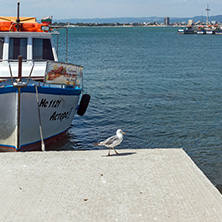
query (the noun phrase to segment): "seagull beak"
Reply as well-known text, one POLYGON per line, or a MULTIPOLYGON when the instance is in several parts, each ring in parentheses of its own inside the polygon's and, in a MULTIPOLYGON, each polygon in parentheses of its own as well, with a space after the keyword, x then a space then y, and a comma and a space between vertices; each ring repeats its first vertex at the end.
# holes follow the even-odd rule
POLYGON ((125 132, 121 132, 125 135, 127 134, 125 132))

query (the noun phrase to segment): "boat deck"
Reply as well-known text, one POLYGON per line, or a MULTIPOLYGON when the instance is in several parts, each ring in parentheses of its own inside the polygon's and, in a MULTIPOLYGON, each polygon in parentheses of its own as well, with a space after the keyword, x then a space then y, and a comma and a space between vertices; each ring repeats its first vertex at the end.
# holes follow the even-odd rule
POLYGON ((78 151, 44 152, 9 153, 0 153, 1 166, 0 171, 1 178, 0 183, 0 221, 122 221, 185 221, 206 221, 213 222, 222 221, 222 196, 219 192, 194 163, 182 149, 130 149, 128 150, 119 150, 120 155, 107 156, 108 150, 78 151))

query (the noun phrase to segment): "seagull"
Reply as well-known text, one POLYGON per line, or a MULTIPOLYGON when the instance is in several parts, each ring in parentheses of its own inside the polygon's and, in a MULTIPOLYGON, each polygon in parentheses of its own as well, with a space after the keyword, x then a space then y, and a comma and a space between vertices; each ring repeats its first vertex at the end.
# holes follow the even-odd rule
POLYGON ((123 134, 124 135, 126 134, 120 129, 119 128, 116 132, 116 135, 112 136, 108 138, 104 141, 97 143, 93 144, 96 145, 100 145, 98 146, 102 145, 105 146, 109 148, 108 156, 110 156, 110 150, 112 147, 117 155, 118 153, 115 149, 114 147, 118 145, 122 142, 123 138, 123 134))

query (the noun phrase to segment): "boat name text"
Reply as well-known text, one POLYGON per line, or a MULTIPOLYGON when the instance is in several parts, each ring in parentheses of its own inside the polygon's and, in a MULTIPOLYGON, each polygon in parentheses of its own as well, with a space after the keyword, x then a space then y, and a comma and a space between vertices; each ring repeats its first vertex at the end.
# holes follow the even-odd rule
POLYGON ((47 99, 43 98, 42 99, 40 103, 39 102, 39 107, 42 107, 47 108, 45 107, 52 108, 56 108, 60 106, 62 100, 52 100, 48 101, 47 99))
POLYGON ((60 120, 61 121, 64 119, 69 119, 71 113, 73 108, 71 108, 70 111, 65 112, 61 113, 57 113, 56 111, 52 114, 49 120, 52 121, 60 120))

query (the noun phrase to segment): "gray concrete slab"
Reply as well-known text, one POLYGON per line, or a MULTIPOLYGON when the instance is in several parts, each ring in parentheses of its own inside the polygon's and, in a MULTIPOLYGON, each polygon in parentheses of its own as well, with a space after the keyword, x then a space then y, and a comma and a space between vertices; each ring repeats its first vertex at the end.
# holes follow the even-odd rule
POLYGON ((197 167, 182 149, 146 149, 142 150, 120 150, 120 155, 107 156, 107 150, 91 151, 41 152, 11 153, 0 153, 0 173, 1 177, 0 184, 0 221, 106 221, 143 221, 147 222, 152 221, 196 221, 213 222, 222 221, 222 197, 220 193, 197 167))

